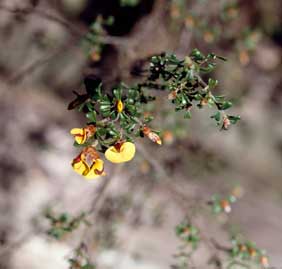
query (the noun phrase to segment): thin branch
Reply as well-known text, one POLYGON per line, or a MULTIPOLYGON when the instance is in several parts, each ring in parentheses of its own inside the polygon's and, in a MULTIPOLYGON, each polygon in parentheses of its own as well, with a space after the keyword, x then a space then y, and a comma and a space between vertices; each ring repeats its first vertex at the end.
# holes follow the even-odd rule
MULTIPOLYGON (((22 15, 35 15, 46 19, 50 21, 55 22, 66 28, 74 35, 81 38, 85 37, 86 33, 88 32, 88 28, 84 26, 82 26, 78 27, 61 17, 51 13, 47 12, 44 10, 36 8, 37 9, 31 9, 13 8, 0 4, 0 10, 1 10, 12 13, 22 15)), ((100 37, 102 42, 105 44, 109 44, 117 46, 126 46, 128 45, 128 41, 126 38, 122 38, 105 35, 100 37)))
POLYGON ((44 10, 36 8, 35 9, 31 8, 14 8, 6 6, 7 5, 0 4, 0 10, 1 10, 19 15, 26 15, 24 16, 30 15, 30 14, 39 16, 48 20, 51 21, 55 22, 63 26, 69 30, 71 32, 76 35, 81 37, 84 35, 84 31, 81 30, 83 29, 78 29, 78 28, 71 24, 66 20, 54 14, 49 13, 44 10))
POLYGON ((87 213, 87 215, 89 215, 95 212, 98 207, 98 205, 100 201, 103 197, 105 192, 111 181, 113 177, 108 176, 104 178, 103 177, 101 184, 96 192, 97 194, 92 202, 91 206, 87 213))
POLYGON ((115 177, 115 175, 119 175, 120 174, 123 167, 123 164, 122 164, 115 166, 115 169, 111 172, 112 176, 107 176, 103 178, 101 178, 102 182, 97 191, 96 192, 97 194, 93 200, 91 204, 91 206, 87 214, 89 215, 95 213, 97 213, 99 209, 99 204, 102 199, 103 199, 107 189, 110 184, 110 183, 115 177))
POLYGON ((211 238, 210 241, 214 247, 218 250, 222 251, 226 253, 230 253, 232 249, 229 247, 223 246, 217 242, 214 238, 211 238))

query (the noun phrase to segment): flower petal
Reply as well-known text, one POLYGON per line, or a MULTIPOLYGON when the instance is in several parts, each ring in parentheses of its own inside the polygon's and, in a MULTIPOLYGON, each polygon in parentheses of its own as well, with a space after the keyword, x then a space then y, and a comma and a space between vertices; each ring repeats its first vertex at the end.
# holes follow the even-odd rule
POLYGON ((75 135, 83 135, 84 133, 84 132, 83 128, 74 128, 70 130, 70 134, 75 135))
POLYGON ((104 168, 104 164, 103 160, 99 159, 98 159, 92 164, 91 169, 82 175, 87 179, 92 179, 96 178, 100 176, 104 176, 105 175, 104 168))
POLYGON ((86 133, 84 128, 73 128, 70 132, 70 133, 75 136, 74 137, 75 141, 79 144, 83 144, 86 141, 87 137, 86 133))
POLYGON ((72 166, 75 172, 79 173, 77 174, 83 175, 85 173, 89 172, 90 169, 86 163, 87 162, 85 162, 82 160, 81 160, 77 162, 73 161, 72 164, 72 166))
POLYGON ((124 142, 120 148, 120 151, 116 151, 118 150, 113 146, 107 149, 105 153, 105 156, 110 162, 115 163, 120 163, 127 162, 133 159, 136 150, 134 144, 130 142, 124 142))

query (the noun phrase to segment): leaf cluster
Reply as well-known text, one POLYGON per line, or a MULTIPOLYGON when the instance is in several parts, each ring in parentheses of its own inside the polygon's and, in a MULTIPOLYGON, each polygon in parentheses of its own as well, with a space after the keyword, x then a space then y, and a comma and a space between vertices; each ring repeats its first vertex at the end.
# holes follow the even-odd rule
POLYGON ((86 214, 83 212, 77 216, 76 217, 72 217, 67 213, 63 213, 58 215, 58 216, 53 213, 49 210, 45 213, 45 217, 49 220, 51 227, 47 230, 47 234, 52 237, 56 239, 60 239, 65 235, 74 231, 75 230, 83 223, 87 225, 91 225, 90 224, 86 219, 86 214))
POLYGON ((84 113, 89 123, 96 126, 96 132, 92 139, 86 142, 91 145, 95 140, 97 149, 102 152, 107 148, 120 140, 125 140, 133 142, 136 137, 144 137, 143 127, 152 121, 155 117, 146 115, 146 105, 156 99, 156 91, 166 92, 168 100, 173 104, 176 112, 183 112, 184 118, 191 118, 191 109, 195 107, 200 109, 207 105, 207 106, 218 111, 212 117, 220 125, 225 126, 224 120, 228 119, 233 125, 241 118, 238 116, 226 115, 225 111, 232 107, 232 103, 223 96, 213 94, 214 88, 218 85, 218 81, 208 77, 208 83, 205 83, 201 76, 206 76, 214 70, 218 60, 225 60, 224 58, 211 53, 206 56, 195 48, 190 55, 181 60, 172 54, 163 54, 152 57, 147 69, 144 71, 145 79, 141 82, 131 86, 121 83, 115 86, 110 90, 104 88, 101 80, 93 75, 87 76, 84 81, 86 93, 82 94, 75 93, 77 98, 69 105, 69 109, 75 108, 84 113), (121 103, 123 109, 117 107, 121 103))
POLYGON ((70 266, 69 269, 96 269, 96 265, 94 264, 90 261, 86 245, 82 243, 79 247, 75 249, 73 257, 68 259, 69 265, 70 266))
POLYGON ((199 239, 200 241, 199 231, 197 228, 188 222, 186 221, 183 222, 176 226, 175 231, 178 238, 186 244, 191 245, 193 249, 196 249, 198 245, 199 239))

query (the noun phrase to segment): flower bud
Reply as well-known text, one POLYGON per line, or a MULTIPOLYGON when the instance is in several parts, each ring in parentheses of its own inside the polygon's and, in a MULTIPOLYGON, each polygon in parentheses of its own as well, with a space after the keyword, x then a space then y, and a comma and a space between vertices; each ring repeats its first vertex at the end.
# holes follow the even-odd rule
POLYGON ((174 89, 173 91, 169 93, 168 98, 168 100, 172 100, 176 99, 177 93, 176 89, 175 91, 174 89))
POLYGON ((250 57, 248 52, 245 50, 243 50, 239 52, 239 57, 240 63, 244 66, 248 65, 250 61, 250 57))
POLYGON ((201 98, 200 105, 203 106, 204 106, 208 104, 208 99, 204 98, 202 100, 201 98))
POLYGON ((269 267, 269 262, 268 257, 267 257, 264 255, 260 257, 259 261, 261 265, 265 268, 269 267))
POLYGON ((116 105, 118 113, 121 113, 123 110, 124 109, 124 105, 122 101, 120 100, 118 100, 117 105, 116 105))
POLYGON ((231 206, 229 202, 230 201, 223 199, 225 200, 221 200, 220 203, 220 205, 224 212, 229 213, 231 212, 231 206))
POLYGON ((226 115, 223 120, 223 124, 222 128, 226 130, 228 129, 228 128, 231 124, 231 123, 228 117, 226 115))
POLYGON ((145 134, 149 139, 155 143, 157 143, 159 145, 163 144, 162 143, 161 139, 160 138, 156 133, 152 132, 150 128, 146 126, 144 126, 143 129, 144 136, 145 134))

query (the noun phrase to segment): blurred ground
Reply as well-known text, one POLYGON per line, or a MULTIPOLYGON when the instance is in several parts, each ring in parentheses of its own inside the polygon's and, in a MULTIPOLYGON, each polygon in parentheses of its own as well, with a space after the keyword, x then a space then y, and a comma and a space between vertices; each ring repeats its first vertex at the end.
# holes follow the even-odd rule
MULTIPOLYGON (((260 14, 255 23, 262 28, 265 34, 251 58, 250 64, 243 67, 228 48, 222 52, 229 61, 220 65, 215 75, 220 81, 220 88, 237 101, 234 111, 242 116, 242 121, 228 132, 220 132, 206 116, 206 111, 194 113, 192 121, 181 120, 174 114, 162 118, 162 111, 157 111, 160 129, 175 129, 175 142, 160 148, 140 140, 138 153, 134 161, 120 168, 106 167, 112 177, 96 218, 90 219, 94 224, 95 244, 91 245, 91 251, 101 268, 138 269, 170 268, 179 243, 174 234, 174 228, 195 203, 209 200, 212 194, 228 192, 234 185, 241 184, 245 194, 235 206, 230 220, 207 216, 197 218, 198 225, 223 243, 227 242, 226 230, 233 228, 241 231, 249 238, 268 251, 272 266, 282 267, 281 245, 282 191, 282 133, 281 26, 275 19, 277 10, 281 9, 280 1, 247 1, 256 7, 260 14)), ((164 14, 165 1, 158 1, 153 5, 146 1, 133 11, 134 16, 130 16, 115 28, 110 30, 119 42, 116 46, 108 45, 105 49, 101 63, 91 65, 79 47, 80 37, 74 35, 62 21, 77 26, 83 34, 93 16, 98 13, 111 14, 111 3, 116 16, 125 17, 113 0, 104 5, 94 1, 40 1, 37 7, 32 6, 33 1, 1 0, 0 5, 0 122, 1 126, 0 163, 0 268, 23 269, 69 268, 66 259, 83 236, 90 241, 92 234, 85 235, 84 227, 59 242, 47 238, 45 234, 36 230, 43 225, 42 209, 51 205, 58 211, 68 211, 74 215, 89 207, 103 179, 91 182, 84 181, 71 170, 70 162, 76 152, 72 145, 72 138, 68 133, 69 129, 83 125, 79 113, 66 111, 67 104, 72 98, 72 91, 79 88, 84 73, 95 72, 110 81, 127 75, 127 71, 134 61, 165 50, 176 51, 181 57, 197 44, 207 52, 211 49, 208 45, 198 44, 191 39, 190 33, 183 33, 182 43, 177 41, 178 33, 168 30, 164 14), (32 9, 24 16, 2 9, 1 7, 32 9), (59 22, 43 16, 37 9, 60 18, 59 22)), ((210 250, 203 245, 193 259, 199 268, 204 268, 210 250)), ((160 100, 158 105, 167 108, 160 100)))

